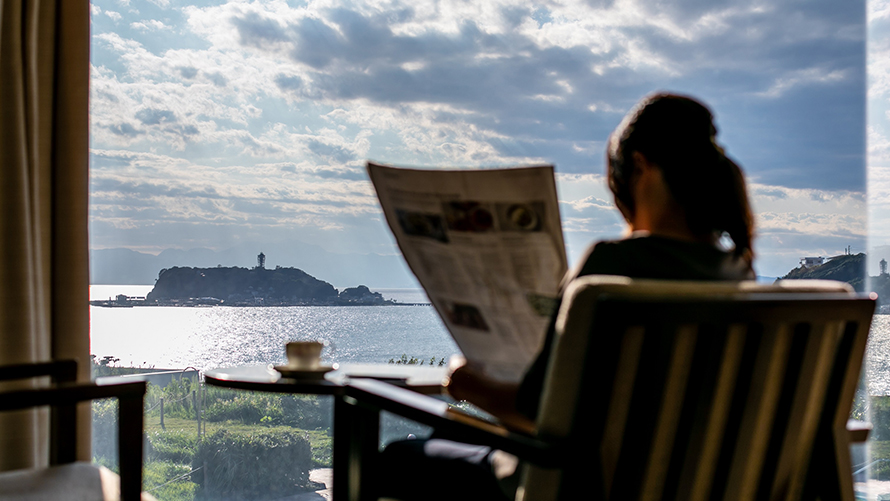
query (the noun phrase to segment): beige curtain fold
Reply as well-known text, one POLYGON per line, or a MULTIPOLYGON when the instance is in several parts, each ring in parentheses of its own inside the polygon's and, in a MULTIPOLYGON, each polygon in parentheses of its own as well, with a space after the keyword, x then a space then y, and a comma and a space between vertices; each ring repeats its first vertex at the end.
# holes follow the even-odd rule
MULTIPOLYGON (((88 193, 89 0, 0 0, 0 365, 76 357, 82 380, 89 380, 88 239, 88 193)), ((48 454, 48 430, 46 412, 0 413, 0 470, 46 465, 48 454)), ((89 406, 84 405, 79 414, 78 458, 89 460, 89 406)))

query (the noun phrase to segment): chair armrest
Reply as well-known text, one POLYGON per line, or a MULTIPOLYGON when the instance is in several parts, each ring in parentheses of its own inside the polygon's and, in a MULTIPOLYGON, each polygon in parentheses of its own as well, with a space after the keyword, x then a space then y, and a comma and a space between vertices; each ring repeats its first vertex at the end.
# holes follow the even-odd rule
POLYGON ((74 382, 76 378, 77 364, 76 360, 59 360, 52 361, 0 366, 0 381, 5 381, 35 378, 33 377, 51 376, 54 382, 60 383, 67 382, 74 382))
POLYGON ((451 408, 446 402, 381 381, 369 379, 352 379, 346 385, 346 396, 355 399, 360 405, 393 413, 432 427, 451 436, 455 436, 470 443, 484 444, 510 453, 540 466, 555 466, 565 461, 564 449, 561 444, 510 431, 505 427, 487 422, 451 408))
POLYGON ((872 424, 864 421, 850 419, 847 422, 846 427, 849 443, 862 443, 866 442, 872 429, 872 424))
MULTIPOLYGON (((58 409, 63 409, 79 402, 105 398, 119 398, 118 419, 118 447, 121 485, 121 500, 140 500, 142 483, 143 430, 144 426, 143 405, 147 384, 141 381, 123 383, 105 384, 88 383, 78 384, 63 384, 55 387, 38 389, 12 391, 0 393, 0 411, 18 410, 41 406, 52 406, 58 409)), ((75 440, 74 432, 76 415, 72 412, 66 415, 66 422, 59 424, 67 430, 53 437, 61 443, 52 445, 59 450, 52 455, 62 459, 57 462, 69 462, 74 460, 75 440)))
POLYGON ((135 398, 142 399, 146 391, 146 383, 141 381, 124 383, 108 384, 85 383, 81 384, 65 384, 50 388, 11 391, 0 393, 0 411, 17 410, 41 406, 54 405, 66 405, 95 399, 110 398, 128 399, 135 398))

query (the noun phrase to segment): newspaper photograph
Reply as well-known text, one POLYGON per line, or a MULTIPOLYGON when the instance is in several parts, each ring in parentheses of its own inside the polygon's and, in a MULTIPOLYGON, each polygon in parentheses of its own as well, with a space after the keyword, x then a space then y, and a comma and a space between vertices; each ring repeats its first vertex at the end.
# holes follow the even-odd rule
POLYGON ((506 381, 518 381, 539 350, 555 307, 559 284, 567 268, 553 166, 463 170, 424 170, 384 166, 368 162, 368 171, 389 226, 404 257, 467 360, 480 366, 491 376, 506 381))

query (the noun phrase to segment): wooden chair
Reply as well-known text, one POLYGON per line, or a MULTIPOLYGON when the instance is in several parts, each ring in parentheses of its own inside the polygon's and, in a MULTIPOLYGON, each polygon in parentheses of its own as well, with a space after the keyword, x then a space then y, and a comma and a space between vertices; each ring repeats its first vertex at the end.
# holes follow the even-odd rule
POLYGON ((75 383, 76 361, 68 360, 0 367, 0 381, 50 377, 52 385, 44 388, 0 392, 0 411, 10 411, 50 405, 50 467, 6 472, 0 473, 0 498, 7 500, 81 499, 100 500, 106 499, 139 500, 152 500, 151 495, 141 494, 142 479, 143 431, 143 403, 147 384, 141 381, 109 384, 95 383, 75 383), (118 426, 119 477, 105 468, 97 467, 89 463, 75 460, 76 419, 75 405, 79 402, 111 397, 119 399, 118 426))
POLYGON ((549 364, 534 438, 486 424, 478 425, 446 405, 376 381, 352 381, 337 412, 341 424, 334 442, 342 439, 341 432, 358 438, 339 448, 344 457, 335 466, 335 480, 341 475, 342 499, 372 499, 373 462, 363 462, 361 458, 376 452, 376 411, 386 410, 519 456, 526 464, 518 498, 532 501, 561 499, 739 499, 853 499, 847 423, 863 359, 875 300, 853 294, 845 283, 818 281, 786 281, 776 285, 646 281, 604 276, 580 278, 568 286, 557 322, 557 336, 549 364))

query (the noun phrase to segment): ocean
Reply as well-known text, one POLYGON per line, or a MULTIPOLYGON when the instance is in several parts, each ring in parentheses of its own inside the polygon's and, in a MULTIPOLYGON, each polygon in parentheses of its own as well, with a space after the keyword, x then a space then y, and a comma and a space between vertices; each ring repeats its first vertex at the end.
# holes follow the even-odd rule
MULTIPOLYGON (((123 366, 178 369, 193 367, 203 371, 220 367, 249 364, 280 364, 285 362, 284 345, 290 340, 324 339, 333 345, 323 356, 329 362, 384 363, 402 356, 441 360, 460 353, 432 306, 276 307, 157 307, 109 308, 91 306, 91 353, 99 357, 112 356, 123 366)), ((865 375, 870 395, 890 395, 890 315, 875 315, 867 352, 865 375)), ((90 288, 90 299, 106 299, 120 294, 143 296, 151 290, 151 286, 135 285, 95 285, 90 288)), ((406 303, 429 302, 422 289, 372 289, 391 299, 406 303)))
MULTIPOLYGON (((231 307, 151 307, 109 308, 90 306, 91 324, 91 353, 98 357, 113 356, 121 366, 179 369, 193 367, 203 371, 220 367, 250 364, 281 364, 285 362, 284 345, 292 340, 324 339, 332 344, 322 356, 328 362, 384 363, 402 356, 438 361, 460 353, 432 306, 367 306, 231 307)), ((145 296, 153 286, 133 285, 92 285, 89 299, 107 299, 116 295, 145 296)), ((422 289, 372 289, 387 298, 404 303, 429 303, 422 289)))

